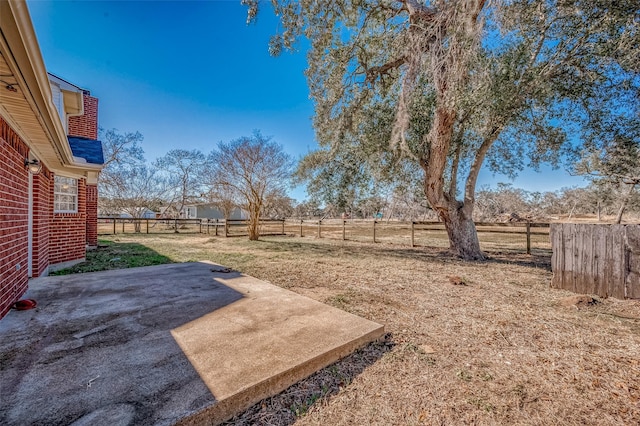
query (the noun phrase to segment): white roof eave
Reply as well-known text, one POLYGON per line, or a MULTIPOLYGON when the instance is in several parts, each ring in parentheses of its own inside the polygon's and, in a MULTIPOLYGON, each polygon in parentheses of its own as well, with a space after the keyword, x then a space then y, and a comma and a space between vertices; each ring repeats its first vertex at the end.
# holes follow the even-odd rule
POLYGON ((64 127, 53 101, 49 79, 28 10, 26 2, 11 0, 7 2, 0 1, 0 13, 3 25, 3 32, 11 50, 14 59, 21 73, 22 78, 29 90, 24 92, 29 94, 30 100, 40 113, 40 121, 50 140, 60 155, 64 165, 70 165, 74 164, 73 154, 69 145, 64 127), (5 23, 7 28, 5 34, 5 23))

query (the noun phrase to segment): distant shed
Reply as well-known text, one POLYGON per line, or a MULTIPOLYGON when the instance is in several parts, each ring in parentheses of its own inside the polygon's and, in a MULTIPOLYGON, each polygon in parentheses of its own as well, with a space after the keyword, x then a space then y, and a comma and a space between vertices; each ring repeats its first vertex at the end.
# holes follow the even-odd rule
POLYGON ((640 225, 569 224, 551 224, 550 234, 552 246, 552 268, 553 272, 552 287, 565 289, 576 293, 593 294, 603 297, 613 297, 621 299, 640 299, 640 225))
MULTIPOLYGON (((216 204, 204 203, 199 204, 190 204, 185 206, 181 217, 191 219, 195 218, 202 219, 226 219, 223 212, 216 204)), ((228 219, 233 220, 244 220, 248 218, 247 212, 235 206, 230 213, 228 219)))

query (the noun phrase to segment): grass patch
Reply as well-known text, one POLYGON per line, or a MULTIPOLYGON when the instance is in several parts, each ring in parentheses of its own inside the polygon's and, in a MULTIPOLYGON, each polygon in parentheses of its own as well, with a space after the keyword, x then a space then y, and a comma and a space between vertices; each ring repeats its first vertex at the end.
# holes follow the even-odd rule
POLYGON ((495 406, 489 402, 482 398, 471 398, 468 400, 469 404, 470 404, 481 410, 483 410, 489 413, 495 411, 495 406))
POLYGON ((324 300, 324 303, 345 311, 349 311, 350 306, 355 302, 358 296, 358 293, 348 288, 346 291, 335 295, 328 298, 324 300))
POLYGON ((100 240, 98 249, 87 251, 86 257, 86 261, 78 264, 72 267, 53 272, 49 275, 62 275, 118 269, 165 264, 175 262, 170 258, 161 254, 143 244, 131 242, 119 242, 107 240, 100 240))

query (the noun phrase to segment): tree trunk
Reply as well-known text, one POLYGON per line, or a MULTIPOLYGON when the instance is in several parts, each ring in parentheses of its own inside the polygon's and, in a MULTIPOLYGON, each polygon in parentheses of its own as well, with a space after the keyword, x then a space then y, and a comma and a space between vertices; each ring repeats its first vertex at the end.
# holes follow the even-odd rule
POLYGON ((569 220, 571 220, 572 216, 577 205, 577 201, 574 201, 573 207, 572 208, 569 214, 568 219, 569 220))
POLYGON ((621 222, 625 208, 626 208, 627 201, 626 197, 622 202, 619 209, 615 220, 615 224, 621 224, 621 222))
MULTIPOLYGON (((472 182, 467 184, 466 190, 472 192, 464 196, 470 201, 466 204, 455 199, 455 190, 445 192, 444 178, 448 155, 456 114, 452 111, 441 108, 436 111, 433 124, 429 134, 431 142, 431 149, 429 158, 420 162, 425 173, 424 192, 432 208, 443 222, 447 231, 450 245, 449 250, 455 255, 465 260, 484 260, 485 257, 480 248, 477 232, 472 217, 474 202, 473 196, 475 177, 479 171, 471 171, 472 182)), ((490 146, 491 139, 483 143, 482 152, 478 155, 483 156, 490 146)), ((472 166, 479 170, 480 164, 472 166)), ((451 186, 456 185, 454 179, 451 186)))
POLYGON ((257 222, 255 222, 251 221, 249 225, 249 240, 254 241, 258 241, 259 239, 259 232, 257 222))
POLYGON ((254 204, 249 204, 249 217, 248 228, 249 240, 254 241, 259 240, 259 225, 260 207, 254 204))
POLYGON ((628 202, 632 195, 635 187, 635 185, 630 185, 630 188, 628 192, 623 198, 619 209, 616 217, 615 224, 621 224, 622 217, 628 203, 628 202))
POLYGON ((249 240, 254 241, 260 240, 259 239, 259 219, 252 214, 250 214, 249 222, 248 224, 248 228, 249 240))
POLYGON ((455 255, 465 260, 484 260, 485 256, 480 248, 476 227, 471 217, 468 218, 461 207, 461 203, 454 201, 450 207, 446 209, 437 209, 439 216, 443 222, 447 231, 450 245, 449 250, 455 255))

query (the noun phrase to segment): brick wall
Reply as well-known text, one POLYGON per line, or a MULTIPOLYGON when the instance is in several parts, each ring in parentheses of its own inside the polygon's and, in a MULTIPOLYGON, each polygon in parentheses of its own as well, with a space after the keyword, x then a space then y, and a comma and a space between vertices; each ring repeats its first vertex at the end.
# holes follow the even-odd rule
POLYGON ((83 137, 96 140, 98 133, 98 99, 89 95, 86 91, 83 96, 84 110, 84 114, 81 116, 77 116, 69 117, 68 130, 68 135, 70 136, 83 137))
POLYGON ((53 175, 44 165, 41 172, 33 177, 33 240, 32 263, 32 276, 37 277, 43 275, 47 270, 49 263, 49 234, 50 224, 53 218, 53 201, 51 197, 51 188, 53 185, 53 175))
POLYGON ((97 240, 97 216, 98 194, 97 185, 86 185, 86 244, 92 247, 96 247, 98 243, 97 240))
POLYGON ((28 148, 24 143, 0 116, 0 318, 6 314, 13 303, 19 299, 27 289, 28 271, 28 173, 24 165, 24 159, 28 157, 28 148))
MULTIPOLYGON (((69 260, 84 257, 84 244, 91 246, 97 246, 97 185, 86 185, 86 190, 78 186, 79 196, 79 210, 77 215, 59 214, 54 214, 54 222, 70 232, 70 234, 59 234, 57 228, 52 234, 56 244, 52 241, 52 248, 56 253, 50 262, 54 264, 63 261, 58 259, 69 257, 69 260), (64 248, 65 241, 77 247, 77 239, 82 235, 83 241, 82 256, 76 257, 81 251, 76 248, 64 248), (84 227, 83 231, 78 230, 80 226, 84 227)), ((69 117, 68 136, 83 137, 96 140, 98 136, 98 99, 91 96, 86 90, 83 95, 84 113, 81 117, 69 117)))
MULTIPOLYGON (((78 209, 77 213, 53 213, 53 217, 49 229, 49 263, 52 265, 73 260, 85 258, 86 250, 86 179, 78 179, 78 209)), ((53 200, 54 185, 51 185, 50 192, 51 199, 53 200)))

